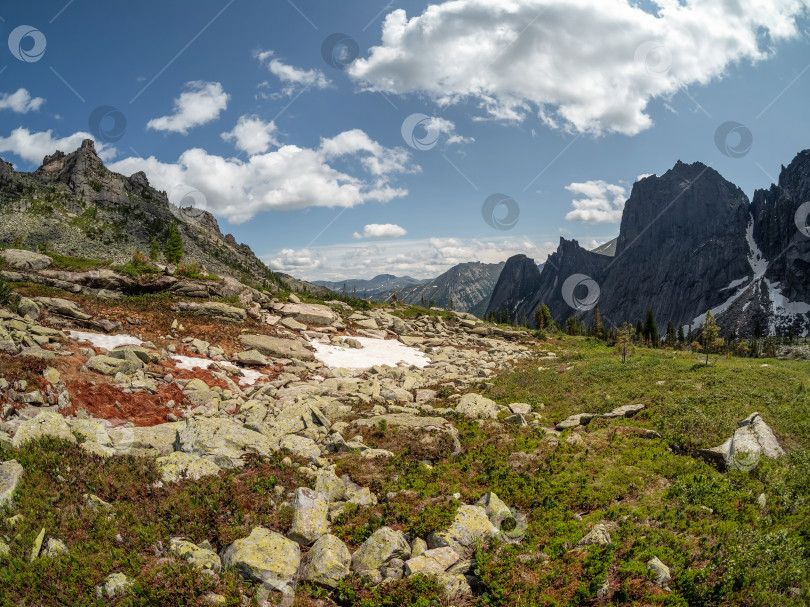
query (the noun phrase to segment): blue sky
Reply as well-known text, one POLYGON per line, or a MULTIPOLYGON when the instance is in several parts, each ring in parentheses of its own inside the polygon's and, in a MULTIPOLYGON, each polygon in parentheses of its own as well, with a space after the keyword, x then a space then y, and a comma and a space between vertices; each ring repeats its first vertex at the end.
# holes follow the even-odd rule
POLYGON ((678 160, 709 164, 751 196, 756 187, 766 187, 798 151, 809 147, 810 37, 806 0, 712 0, 632 2, 625 0, 457 0, 449 3, 303 0, 264 2, 237 0, 110 3, 99 0, 45 1, 0 7, 0 40, 11 39, 0 53, 0 155, 21 170, 35 170, 44 155, 59 147, 70 152, 86 136, 94 136, 105 162, 126 175, 141 169, 177 203, 202 205, 219 218, 223 231, 250 245, 270 266, 307 279, 367 278, 382 272, 429 278, 462 261, 499 261, 524 252, 541 263, 563 235, 589 247, 617 236, 622 205, 638 175, 665 172, 678 160), (506 226, 482 216, 483 201, 496 193, 515 200, 495 207, 496 219, 515 206, 520 218, 506 226), (323 42, 337 32, 358 48, 358 59, 342 65, 341 45, 324 59, 323 42), (92 122, 98 107, 106 118, 92 122))

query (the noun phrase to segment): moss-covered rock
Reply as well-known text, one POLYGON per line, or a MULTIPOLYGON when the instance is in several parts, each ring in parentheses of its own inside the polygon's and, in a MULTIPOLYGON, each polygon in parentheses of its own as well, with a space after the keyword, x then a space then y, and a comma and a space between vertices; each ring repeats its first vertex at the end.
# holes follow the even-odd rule
POLYGON ((299 544, 263 527, 255 527, 247 538, 237 540, 227 547, 222 556, 223 567, 236 569, 242 577, 262 582, 277 590, 287 591, 295 576, 301 560, 299 544))
POLYGON ((336 586, 338 581, 349 575, 350 570, 351 556, 347 547, 340 539, 335 536, 327 534, 320 537, 312 547, 307 555, 307 559, 303 577, 308 581, 332 588, 336 586))

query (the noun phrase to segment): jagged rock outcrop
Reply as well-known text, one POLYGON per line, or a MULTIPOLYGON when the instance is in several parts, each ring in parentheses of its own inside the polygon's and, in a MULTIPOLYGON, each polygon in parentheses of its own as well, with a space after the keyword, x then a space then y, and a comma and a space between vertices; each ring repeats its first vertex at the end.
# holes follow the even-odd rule
POLYGON ((223 236, 215 217, 205 210, 183 210, 170 203, 167 194, 150 186, 147 175, 139 172, 127 177, 108 170, 97 154, 93 140, 85 140, 79 149, 67 154, 59 150, 45 157, 41 166, 34 173, 15 172, 10 164, 0 160, 0 245, 9 246, 16 243, 30 249, 43 245, 59 254, 109 260, 119 264, 127 262, 137 249, 147 254, 154 239, 161 247, 166 238, 168 226, 175 221, 184 241, 184 263, 197 263, 219 276, 249 276, 256 281, 268 281, 288 289, 299 290, 306 286, 310 292, 318 292, 321 288, 269 270, 247 245, 237 243, 231 235, 223 236))
POLYGON ((649 176, 635 183, 624 210, 614 256, 584 250, 576 241, 562 240, 539 274, 533 261, 521 255, 509 259, 493 293, 487 312, 509 311, 511 321, 533 320, 534 310, 545 301, 557 322, 574 315, 589 320, 597 297, 603 323, 614 326, 644 318, 647 308, 652 308, 661 328, 670 320, 675 326, 700 328, 705 311, 711 309, 723 330, 749 336, 760 330, 765 334, 806 334, 810 328, 810 290, 807 279, 810 268, 810 230, 800 225, 803 202, 810 198, 810 151, 801 152, 781 174, 778 186, 756 191, 753 204, 739 188, 702 163, 687 164, 679 162, 662 176, 649 176), (574 274, 593 280, 565 282, 574 274))

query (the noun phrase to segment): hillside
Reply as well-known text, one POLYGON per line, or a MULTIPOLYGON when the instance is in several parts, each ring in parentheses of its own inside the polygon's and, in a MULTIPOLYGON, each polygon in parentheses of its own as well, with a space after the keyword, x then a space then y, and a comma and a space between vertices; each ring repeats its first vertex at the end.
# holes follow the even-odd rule
POLYGON ((313 284, 325 287, 336 293, 343 294, 345 288, 347 296, 355 293, 359 297, 368 297, 379 301, 379 294, 389 294, 411 286, 420 284, 427 281, 406 276, 400 277, 388 274, 382 274, 369 279, 348 279, 341 281, 330 281, 314 280, 313 284))
POLYGON ((246 244, 238 244, 231 234, 223 235, 214 216, 202 209, 176 207, 169 202, 166 194, 151 187, 145 173, 139 173, 126 177, 108 170, 96 153, 93 140, 86 140, 79 149, 69 154, 58 151, 44 159, 42 165, 33 173, 16 172, 11 164, 0 160, 0 246, 35 249, 41 247, 59 254, 107 261, 111 264, 124 264, 138 250, 148 255, 154 239, 161 250, 166 240, 170 223, 176 223, 184 241, 184 263, 197 263, 212 273, 258 284, 277 285, 298 291, 306 288, 317 292, 321 288, 271 271, 246 244))

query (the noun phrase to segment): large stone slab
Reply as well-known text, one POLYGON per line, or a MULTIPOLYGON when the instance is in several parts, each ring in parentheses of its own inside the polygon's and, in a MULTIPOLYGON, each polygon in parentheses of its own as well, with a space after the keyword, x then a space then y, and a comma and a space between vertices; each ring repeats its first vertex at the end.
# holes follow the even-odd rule
POLYGON ((222 556, 222 565, 227 568, 235 568, 243 578, 265 583, 275 589, 284 592, 288 591, 294 579, 301 560, 299 544, 263 527, 255 527, 249 537, 237 540, 227 547, 222 556))
POLYGON ((755 412, 739 423, 734 435, 718 447, 700 450, 700 455, 706 460, 716 464, 721 468, 730 468, 740 470, 751 470, 757 465, 761 457, 777 458, 782 456, 784 452, 771 429, 762 419, 759 413, 755 412))
POLYGON ((51 265, 53 260, 48 256, 25 250, 15 249, 7 249, 0 251, 0 255, 5 261, 7 266, 15 270, 24 271, 35 271, 43 269, 51 265))
POLYGON ((497 419, 498 407, 495 402, 478 394, 465 394, 459 401, 456 407, 456 412, 470 419, 497 419))
POLYGON ((337 537, 328 534, 320 537, 308 552, 303 576, 305 580, 328 587, 334 588, 340 580, 348 576, 350 572, 351 555, 345 544, 337 537))
POLYGON ((289 303, 284 305, 280 312, 284 315, 293 317, 297 321, 309 325, 330 325, 338 319, 337 314, 328 307, 320 304, 297 304, 289 303))
POLYGON ((461 505, 448 529, 432 533, 427 539, 428 545, 431 549, 435 548, 448 547, 452 548, 455 552, 464 557, 469 557, 476 543, 497 535, 499 531, 490 521, 484 508, 477 506, 461 505))
POLYGON ((222 468, 233 468, 241 465, 241 457, 246 453, 254 453, 266 456, 278 449, 266 435, 246 428, 230 419, 189 417, 185 420, 185 424, 177 433, 175 449, 187 453, 192 453, 211 460, 222 468))
POLYGON ((395 558, 404 560, 410 558, 410 547, 403 534, 388 527, 382 527, 373 533, 358 549, 352 557, 352 570, 359 572, 376 570, 395 558))
POLYGON ((31 440, 36 440, 47 436, 64 440, 73 443, 77 442, 64 418, 61 414, 53 411, 43 411, 33 418, 25 421, 20 425, 16 432, 12 442, 14 447, 18 447, 31 440))
POLYGON ((190 312, 197 315, 210 317, 231 322, 241 322, 247 320, 247 315, 244 309, 218 302, 205 302, 201 303, 195 302, 179 302, 175 307, 177 310, 190 312))
POLYGON ((291 539, 302 545, 310 545, 328 532, 329 526, 327 518, 328 512, 328 504, 322 495, 306 487, 301 487, 296 490, 292 505, 293 509, 293 516, 292 525, 287 535, 291 539))
POLYGON ((314 360, 314 353, 306 348, 303 343, 297 340, 293 340, 264 335, 249 334, 239 336, 240 341, 245 348, 257 350, 267 356, 271 356, 279 358, 291 358, 301 360, 314 360))

